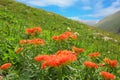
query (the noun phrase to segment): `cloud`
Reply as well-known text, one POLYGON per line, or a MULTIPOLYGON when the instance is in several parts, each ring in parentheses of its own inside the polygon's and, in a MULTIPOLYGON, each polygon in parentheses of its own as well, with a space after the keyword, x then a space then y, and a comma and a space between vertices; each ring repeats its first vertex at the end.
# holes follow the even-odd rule
POLYGON ((79 0, 84 4, 90 4, 91 0, 79 0))
POLYGON ((82 22, 91 26, 93 26, 98 22, 100 21, 98 20, 84 20, 79 18, 81 17, 68 17, 69 19, 76 20, 82 22))
POLYGON ((93 9, 89 6, 83 6, 83 8, 82 6, 83 10, 89 10, 93 9))
POLYGON ((75 4, 75 2, 79 1, 77 0, 16 0, 22 2, 23 2, 29 5, 34 6, 43 6, 41 7, 47 6, 51 6, 52 5, 60 7, 68 7, 75 4))
POLYGON ((87 16, 96 18, 100 17, 104 17, 114 13, 120 10, 120 0, 117 0, 113 2, 112 3, 110 6, 106 7, 104 7, 102 2, 96 3, 96 7, 94 13, 92 14, 87 15, 87 16))
MULTIPOLYGON (((68 17, 68 14, 70 16, 80 16, 84 17, 82 19, 86 18, 89 19, 87 18, 92 19, 100 19, 104 17, 114 13, 120 10, 120 0, 15 0, 21 2, 22 2, 28 5, 36 7, 42 7, 51 6, 55 6, 59 7, 61 11, 62 11, 63 8, 64 10, 65 11, 60 13, 63 13, 60 15, 67 15, 66 17, 68 17), (73 12, 68 12, 71 11, 73 12)), ((77 17, 73 17, 77 19, 77 20, 80 20, 80 18, 78 17, 78 19, 77 18, 77 17)), ((90 21, 85 21, 88 22, 90 21)))
POLYGON ((112 7, 120 7, 120 0, 116 0, 116 1, 112 3, 112 7))
POLYGON ((93 26, 100 21, 98 20, 82 20, 83 22, 91 26, 93 26))

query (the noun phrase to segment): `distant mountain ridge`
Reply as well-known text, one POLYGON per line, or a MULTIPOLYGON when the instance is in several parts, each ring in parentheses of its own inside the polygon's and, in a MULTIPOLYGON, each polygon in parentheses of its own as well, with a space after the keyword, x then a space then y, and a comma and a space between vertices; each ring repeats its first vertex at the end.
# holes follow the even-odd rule
POLYGON ((106 17, 97 23, 95 26, 106 31, 114 33, 120 34, 120 11, 119 11, 115 13, 106 17))

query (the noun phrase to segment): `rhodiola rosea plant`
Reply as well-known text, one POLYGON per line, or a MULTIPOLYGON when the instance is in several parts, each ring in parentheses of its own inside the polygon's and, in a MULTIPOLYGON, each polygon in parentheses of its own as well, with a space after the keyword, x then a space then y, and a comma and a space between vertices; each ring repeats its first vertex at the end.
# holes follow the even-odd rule
POLYGON ((43 30, 42 29, 41 27, 35 27, 31 28, 27 28, 24 35, 26 36, 24 39, 20 40, 14 52, 14 54, 16 58, 16 60, 7 62, 8 63, 1 64, 0 69, 0 73, 3 77, 3 80, 48 80, 118 80, 120 79, 119 72, 118 60, 113 60, 104 55, 103 56, 100 52, 86 53, 84 48, 80 48, 80 47, 75 45, 80 42, 76 39, 80 36, 78 36, 71 31, 67 31, 63 33, 56 35, 52 35, 50 40, 49 41, 45 40, 47 38, 48 34, 44 34, 44 35, 41 34, 43 30))

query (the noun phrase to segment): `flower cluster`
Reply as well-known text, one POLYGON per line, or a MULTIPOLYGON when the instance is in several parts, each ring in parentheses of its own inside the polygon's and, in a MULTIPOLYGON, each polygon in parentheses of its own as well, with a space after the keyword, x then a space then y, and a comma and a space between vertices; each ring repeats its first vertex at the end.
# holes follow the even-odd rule
POLYGON ((77 39, 77 37, 74 33, 70 32, 64 32, 64 33, 57 36, 53 36, 52 39, 58 41, 63 40, 67 40, 69 37, 75 40, 77 39))
POLYGON ((35 27, 33 28, 27 28, 26 30, 26 34, 33 35, 37 34, 35 33, 39 33, 43 30, 42 29, 41 27, 35 27))
POLYGON ((92 58, 93 57, 99 57, 100 55, 100 53, 98 52, 94 52, 96 53, 92 53, 88 55, 88 56, 92 58))
POLYGON ((61 50, 57 52, 55 53, 57 54, 51 55, 41 55, 37 56, 33 59, 36 59, 34 60, 38 62, 43 61, 42 65, 42 69, 46 68, 48 66, 53 67, 57 67, 62 65, 76 60, 77 59, 75 54, 71 51, 65 50, 61 50))
POLYGON ((2 70, 5 70, 9 68, 12 64, 10 63, 6 63, 0 66, 1 71, 2 70))
POLYGON ((115 78, 116 77, 112 74, 108 72, 103 71, 100 73, 105 79, 106 80, 114 80, 115 78))
MULTIPOLYGON (((60 50, 55 53, 56 54, 47 55, 49 54, 45 55, 39 55, 35 57, 34 58, 35 61, 38 62, 42 62, 41 67, 43 69, 45 69, 47 67, 55 67, 53 68, 68 64, 69 63, 73 62, 77 60, 77 56, 79 52, 80 53, 84 52, 84 49, 82 48, 78 48, 74 46, 72 46, 72 51, 66 50, 60 50)), ((88 70, 97 70, 95 69, 99 70, 103 68, 104 70, 104 65, 106 68, 105 64, 107 64, 111 66, 112 67, 116 67, 117 65, 117 60, 110 60, 109 58, 105 58, 104 61, 106 63, 101 62, 103 63, 100 62, 102 60, 99 60, 100 53, 99 52, 96 52, 88 54, 91 60, 95 60, 97 57, 97 59, 96 63, 92 61, 88 61, 90 60, 84 62, 83 64, 86 68, 87 67, 88 70), (98 65, 99 67, 100 69, 98 69, 98 65), (93 58, 95 59, 91 59, 91 58, 93 58), (98 63, 99 62, 99 65, 98 63)), ((70 31, 66 32, 65 32, 57 36, 53 36, 52 39, 56 41, 60 41, 68 40, 70 38, 75 40, 77 39, 77 35, 74 35, 76 34, 70 31)), ((38 45, 42 45, 46 44, 44 42, 44 40, 37 38, 33 38, 35 39, 31 39, 21 40, 20 42, 20 46, 26 44, 38 45)), ((26 34, 32 35, 32 36, 41 32, 43 30, 39 27, 33 27, 35 28, 30 28, 26 29, 26 34)), ((115 76, 112 74, 111 73, 102 71, 101 73, 100 71, 100 75, 102 75, 105 79, 106 80, 111 80, 115 79, 115 76)), ((7 64, 3 64, 0 68, 0 69, 4 70, 10 67, 11 65, 11 63, 5 63, 7 64)), ((15 50, 16 53, 18 53, 22 51, 24 49, 21 47, 15 50)), ((22 56, 25 57, 26 57, 26 55, 22 56)), ((66 42, 68 41, 64 41, 66 42)))
POLYGON ((99 63, 99 67, 103 67, 104 65, 104 63, 99 63))
POLYGON ((97 70, 98 67, 96 63, 89 61, 85 61, 84 64, 86 67, 92 68, 96 68, 97 70))
POLYGON ((104 58, 104 61, 109 65, 112 67, 115 67, 113 68, 117 67, 117 60, 111 60, 108 58, 104 58))
POLYGON ((84 49, 82 48, 78 48, 74 46, 72 46, 72 48, 75 53, 79 53, 84 52, 84 49))
POLYGON ((21 47, 15 50, 16 55, 17 54, 23 50, 23 48, 21 47))
POLYGON ((23 44, 27 44, 40 45, 44 45, 44 40, 37 38, 29 40, 21 40, 20 42, 21 46, 23 44))

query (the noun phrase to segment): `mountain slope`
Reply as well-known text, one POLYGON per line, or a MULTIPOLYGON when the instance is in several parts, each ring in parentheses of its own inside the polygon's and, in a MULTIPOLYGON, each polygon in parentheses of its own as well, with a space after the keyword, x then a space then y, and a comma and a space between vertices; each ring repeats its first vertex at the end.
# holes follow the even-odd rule
POLYGON ((102 20, 98 22, 95 26, 97 26, 97 27, 106 31, 112 32, 115 33, 120 33, 120 11, 119 11, 115 13, 111 15, 110 15, 107 17, 106 17, 102 20))
POLYGON ((90 27, 85 24, 74 21, 66 18, 54 13, 45 11, 41 9, 38 9, 30 7, 18 2, 16 2, 13 0, 0 0, 0 65, 5 63, 8 62, 12 63, 12 67, 9 69, 5 71, 1 71, 1 68, 0 71, 0 78, 2 74, 4 78, 5 76, 5 80, 62 80, 87 80, 89 76, 91 80, 103 80, 103 79, 100 75, 99 77, 99 72, 106 69, 106 71, 110 71, 110 72, 114 71, 113 74, 117 75, 116 80, 120 80, 120 73, 119 68, 120 70, 120 64, 118 64, 118 67, 114 70, 110 68, 106 68, 108 65, 102 68, 93 70, 91 69, 87 69, 83 64, 84 61, 88 61, 92 60, 99 64, 99 62, 105 62, 102 60, 106 57, 107 57, 113 60, 117 60, 120 61, 120 48, 119 50, 120 42, 120 38, 116 35, 99 30, 94 27, 90 27), (73 51, 70 46, 75 46, 79 48, 84 48, 84 53, 82 53, 78 54, 76 62, 71 64, 72 65, 68 65, 69 63, 63 65, 64 70, 61 70, 62 65, 56 68, 45 66, 47 67, 49 67, 48 68, 44 70, 40 69, 41 63, 37 63, 34 61, 34 57, 41 54, 45 55, 46 54, 50 55, 58 51, 59 50, 69 50, 73 51), (37 36, 37 38, 41 38, 45 41, 45 45, 39 46, 29 45, 23 45, 19 44, 21 40, 25 39, 26 40, 35 38, 36 36, 32 36, 25 34, 25 32, 26 28, 30 28, 38 26, 42 28, 42 32, 38 35, 37 36), (59 35, 67 31, 71 31, 78 36, 78 40, 73 40, 70 38, 69 40, 57 41, 52 40, 52 36, 54 36, 59 35), (100 58, 91 59, 88 55, 89 53, 93 53, 94 52, 100 52, 100 58), (15 54, 16 49, 20 47, 23 47, 23 51, 19 54, 15 54), (59 76, 62 76, 62 79, 59 79, 55 77, 58 73, 58 77, 59 76), (59 73, 62 73, 62 71, 65 73, 60 75, 59 73), (56 78, 52 79, 50 78, 51 76, 56 78), (53 72, 57 73, 57 74, 52 74, 52 72, 53 72), (88 74, 85 73, 88 72, 88 74), (55 69, 56 71, 53 70, 55 69), (91 72, 89 71, 92 70, 91 72), (48 74, 51 73, 50 75, 48 74))

